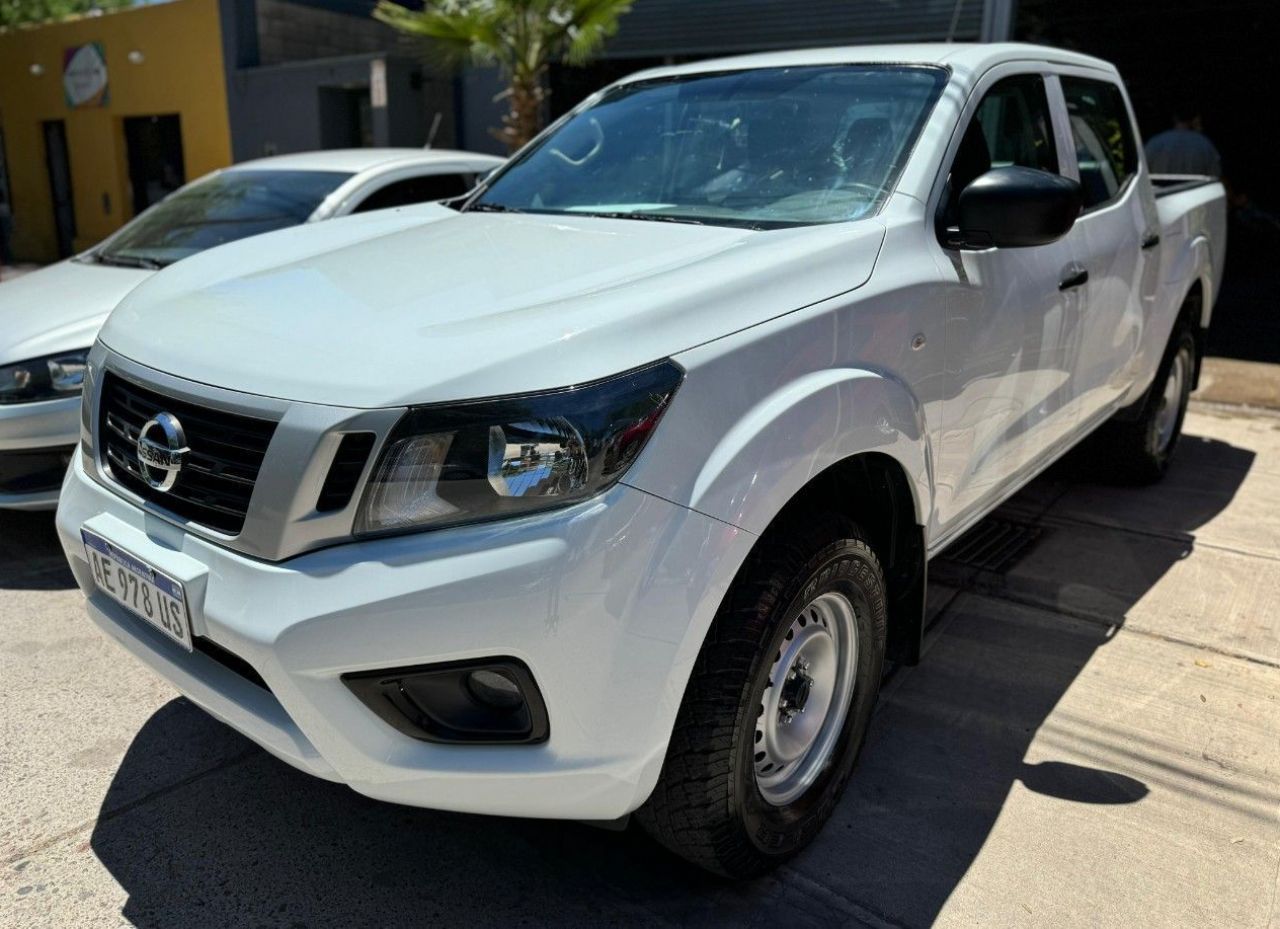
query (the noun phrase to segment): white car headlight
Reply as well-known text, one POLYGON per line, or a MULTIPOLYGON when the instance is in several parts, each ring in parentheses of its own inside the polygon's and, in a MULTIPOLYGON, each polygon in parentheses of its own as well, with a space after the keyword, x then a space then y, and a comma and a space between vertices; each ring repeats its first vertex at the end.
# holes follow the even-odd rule
POLYGON ((667 361, 587 385, 532 395, 411 409, 392 430, 365 490, 354 528, 358 535, 378 535, 498 519, 571 504, 599 493, 618 481, 642 450, 683 377, 682 369, 667 361))
POLYGON ((82 389, 89 349, 55 354, 8 365, 0 366, 0 404, 11 404, 59 398, 78 394, 82 389))

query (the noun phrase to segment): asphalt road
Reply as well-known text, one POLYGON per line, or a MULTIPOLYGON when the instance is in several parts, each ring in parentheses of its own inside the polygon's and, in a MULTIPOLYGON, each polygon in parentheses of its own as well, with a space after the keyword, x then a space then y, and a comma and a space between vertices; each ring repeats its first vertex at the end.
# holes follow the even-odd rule
POLYGON ((1067 465, 1040 479, 984 524, 974 545, 935 567, 927 652, 921 665, 890 676, 859 773, 832 821, 811 850, 767 879, 736 886, 691 871, 634 833, 611 833, 579 825, 450 815, 380 804, 291 770, 195 708, 101 636, 85 619, 46 515, 0 514, 0 926, 293 927, 706 925, 829 926, 971 926, 1280 927, 1280 416, 1201 406, 1187 418, 1188 438, 1166 483, 1142 490, 1108 488, 1067 465))

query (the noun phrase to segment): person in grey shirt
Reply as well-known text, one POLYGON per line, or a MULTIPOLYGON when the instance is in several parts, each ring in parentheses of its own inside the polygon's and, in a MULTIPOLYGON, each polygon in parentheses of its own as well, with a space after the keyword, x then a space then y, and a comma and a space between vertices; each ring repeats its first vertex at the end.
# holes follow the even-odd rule
POLYGON ((1213 144, 1202 131, 1201 119, 1197 111, 1189 109, 1176 113, 1173 128, 1163 131, 1146 142, 1145 150, 1150 172, 1157 174, 1184 174, 1207 175, 1218 179, 1222 175, 1220 154, 1213 144))

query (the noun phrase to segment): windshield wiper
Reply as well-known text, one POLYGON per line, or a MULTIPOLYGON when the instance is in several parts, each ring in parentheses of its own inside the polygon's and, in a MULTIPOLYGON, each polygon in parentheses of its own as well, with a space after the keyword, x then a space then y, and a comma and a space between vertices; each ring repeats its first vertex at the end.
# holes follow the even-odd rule
POLYGON ((150 270, 158 270, 164 267, 164 263, 151 258, 113 255, 109 255, 102 253, 97 253, 94 257, 98 263, 112 266, 136 268, 150 270))
POLYGON ((462 211, 469 212, 512 213, 522 213, 526 211, 517 208, 498 203, 474 203, 462 211))
POLYGON ((520 213, 569 217, 589 217, 674 223, 704 226, 728 226, 759 231, 765 229, 765 225, 746 220, 739 220, 728 218, 716 220, 707 220, 684 216, 643 211, 613 211, 521 209, 497 203, 475 203, 465 209, 464 212, 520 213))
POLYGON ((562 214, 570 216, 584 216, 688 224, 702 226, 717 226, 746 229, 753 231, 764 231, 772 227, 762 222, 728 217, 717 217, 713 219, 700 219, 678 215, 657 213, 642 211, 588 211, 572 210, 562 214))
POLYGON ((709 224, 704 220, 668 214, 662 214, 643 211, 591 211, 574 210, 565 212, 568 216, 588 216, 602 218, 627 219, 660 222, 669 222, 704 226, 709 224))

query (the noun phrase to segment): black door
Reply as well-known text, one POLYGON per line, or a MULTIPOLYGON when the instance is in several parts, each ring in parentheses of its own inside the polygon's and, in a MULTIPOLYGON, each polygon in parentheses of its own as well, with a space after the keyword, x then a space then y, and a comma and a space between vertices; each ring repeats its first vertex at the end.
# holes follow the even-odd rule
POLYGON ((3 125, 0 125, 0 265, 12 264, 13 260, 11 248, 11 240, 13 224, 12 202, 11 198, 5 146, 4 131, 3 125))
POLYGON ((132 198, 133 215, 137 215, 185 183, 185 175, 179 116, 174 114, 126 118, 123 120, 132 198))
POLYGON ((373 146, 372 114, 370 90, 366 87, 349 88, 321 87, 319 91, 320 115, 320 144, 323 149, 366 147, 373 146))
POLYGON ((73 254, 76 226, 65 124, 61 119, 42 122, 44 137, 47 168, 49 176, 59 257, 68 257, 73 254))

